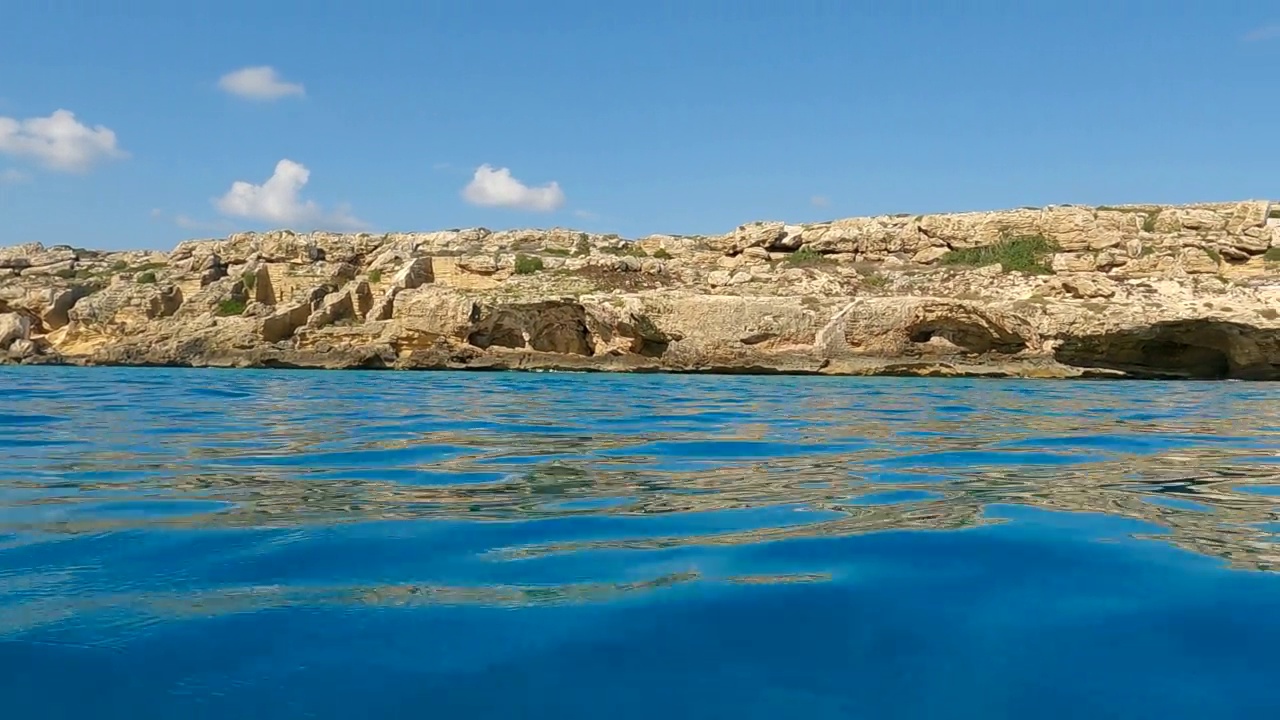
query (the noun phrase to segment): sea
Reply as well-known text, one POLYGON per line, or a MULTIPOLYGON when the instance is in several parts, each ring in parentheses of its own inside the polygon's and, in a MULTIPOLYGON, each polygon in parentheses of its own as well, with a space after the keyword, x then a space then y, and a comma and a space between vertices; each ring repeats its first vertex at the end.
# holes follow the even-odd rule
POLYGON ((699 375, 0 367, 0 717, 18 718, 700 718, 1278 718, 1280 703, 1280 384, 699 375))

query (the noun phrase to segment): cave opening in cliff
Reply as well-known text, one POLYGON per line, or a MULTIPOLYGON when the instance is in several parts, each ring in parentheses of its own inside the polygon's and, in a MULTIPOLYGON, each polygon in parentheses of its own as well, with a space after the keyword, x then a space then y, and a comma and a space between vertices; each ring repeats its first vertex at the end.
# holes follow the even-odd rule
POLYGON ((1076 367, 1118 370, 1136 378, 1217 380, 1226 379, 1280 379, 1280 366, 1270 364, 1258 350, 1259 342, 1280 345, 1280 338, 1263 336, 1276 334, 1232 323, 1208 321, 1185 321, 1160 324, 1137 330, 1067 339, 1054 354, 1059 362, 1076 367), (1240 362, 1239 357, 1258 358, 1252 362, 1240 362))
POLYGON ((924 345, 936 339, 944 340, 952 345, 970 353, 981 354, 994 351, 1011 354, 1024 350, 1027 346, 1022 339, 1014 335, 998 336, 980 324, 951 319, 937 319, 917 324, 907 329, 908 339, 913 343, 924 345))
POLYGON ((519 328, 499 322, 495 322, 491 326, 477 330, 469 334, 468 343, 480 349, 486 349, 492 346, 498 346, 513 349, 524 349, 527 345, 523 331, 519 328))

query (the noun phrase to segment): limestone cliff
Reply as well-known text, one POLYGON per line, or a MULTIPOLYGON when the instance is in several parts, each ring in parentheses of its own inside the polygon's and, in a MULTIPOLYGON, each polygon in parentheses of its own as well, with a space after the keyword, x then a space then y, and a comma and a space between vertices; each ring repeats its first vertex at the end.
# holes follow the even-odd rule
POLYGON ((170 252, 104 252, 33 244, 0 249, 0 361, 36 363, 355 368, 492 368, 972 375, 1053 377, 1100 376, 1280 379, 1280 203, 1247 202, 1182 206, 1055 207, 972 213, 858 218, 802 225, 760 221, 716 237, 649 236, 635 241, 558 229, 496 232, 481 229, 383 235, 276 232, 183 242, 170 252))

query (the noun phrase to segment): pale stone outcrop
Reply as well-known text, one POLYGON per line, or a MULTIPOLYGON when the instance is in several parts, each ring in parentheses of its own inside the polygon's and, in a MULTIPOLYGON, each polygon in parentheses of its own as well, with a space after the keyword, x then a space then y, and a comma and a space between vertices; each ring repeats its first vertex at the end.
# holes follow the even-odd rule
POLYGON ((171 252, 101 252, 36 243, 0 249, 0 361, 294 367, 479 368, 927 374, 960 375, 1280 378, 1280 207, 1267 201, 1189 205, 1057 206, 999 211, 851 218, 808 224, 756 221, 716 237, 655 235, 637 241, 564 229, 495 231, 479 228, 419 233, 239 233, 222 240, 183 241, 171 252))
POLYGON ((6 349, 15 341, 29 339, 31 324, 29 318, 25 315, 17 313, 6 313, 0 316, 0 349, 6 349))

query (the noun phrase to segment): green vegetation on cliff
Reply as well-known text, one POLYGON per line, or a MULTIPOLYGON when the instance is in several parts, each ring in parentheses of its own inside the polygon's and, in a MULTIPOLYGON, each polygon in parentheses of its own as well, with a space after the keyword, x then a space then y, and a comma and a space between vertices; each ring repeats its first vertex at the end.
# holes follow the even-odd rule
POLYGON ((246 301, 238 298, 231 298, 220 302, 217 307, 215 314, 219 316, 234 316, 241 315, 246 308, 246 301))
POLYGON ((526 275, 535 273, 544 269, 544 265, 543 260, 539 257, 520 254, 515 256, 514 267, 514 272, 517 274, 526 275))
POLYGON ((1038 235, 1006 237, 994 244, 981 247, 953 250, 941 257, 940 262, 945 265, 977 267, 999 264, 1005 272, 1023 272, 1029 274, 1052 274, 1052 270, 1048 263, 1050 256, 1059 249, 1056 243, 1038 235))

